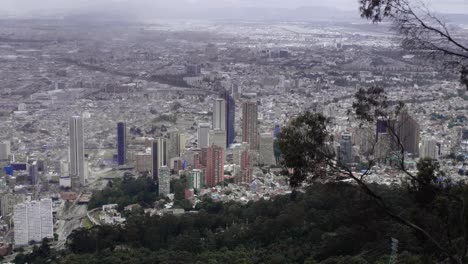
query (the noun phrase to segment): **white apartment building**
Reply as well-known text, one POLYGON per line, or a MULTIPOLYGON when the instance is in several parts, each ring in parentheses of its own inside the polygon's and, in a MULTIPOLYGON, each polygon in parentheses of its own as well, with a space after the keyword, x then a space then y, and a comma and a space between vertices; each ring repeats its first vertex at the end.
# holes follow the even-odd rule
POLYGON ((23 203, 18 204, 14 206, 13 220, 14 224, 14 242, 15 246, 22 246, 27 245, 32 240, 39 242, 44 238, 53 238, 53 226, 52 203, 52 199, 41 199, 43 200, 23 203))

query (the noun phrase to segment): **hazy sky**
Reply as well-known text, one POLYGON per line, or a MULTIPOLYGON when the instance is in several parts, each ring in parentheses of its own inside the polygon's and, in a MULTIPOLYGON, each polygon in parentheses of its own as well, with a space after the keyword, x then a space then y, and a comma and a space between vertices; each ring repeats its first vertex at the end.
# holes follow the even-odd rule
MULTIPOLYGON (((325 1, 321 0, 0 0, 0 11, 20 13, 48 10, 75 10, 79 9, 84 10, 96 8, 102 8, 107 5, 120 7, 139 8, 143 7, 148 8, 170 7, 171 8, 197 6, 202 8, 211 7, 243 7, 247 6, 260 7, 280 7, 295 8, 303 6, 319 6, 334 7, 346 10, 356 10, 358 6, 357 0, 329 0, 325 1)), ((461 13, 468 14, 468 0, 424 0, 430 3, 431 7, 441 12, 452 13, 461 13)))

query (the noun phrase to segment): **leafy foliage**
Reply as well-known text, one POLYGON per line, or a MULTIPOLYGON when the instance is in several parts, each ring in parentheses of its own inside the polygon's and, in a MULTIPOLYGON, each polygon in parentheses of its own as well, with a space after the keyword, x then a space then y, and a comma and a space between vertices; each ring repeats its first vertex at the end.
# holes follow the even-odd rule
MULTIPOLYGON (((403 108, 403 104, 397 104, 395 108, 388 106, 383 90, 376 88, 361 90, 356 95, 357 100, 353 106, 359 119, 375 127, 375 123, 380 120, 386 121, 392 125, 385 125, 388 132, 398 147, 399 161, 396 168, 406 175, 409 182, 407 187, 409 198, 418 206, 407 214, 402 213, 403 208, 395 207, 392 199, 388 199, 381 193, 375 191, 365 180, 368 168, 362 174, 340 163, 329 149, 332 142, 327 131, 327 120, 319 114, 305 113, 292 120, 279 136, 280 145, 284 160, 283 165, 290 170, 290 183, 294 188, 305 182, 324 175, 328 177, 320 179, 327 181, 340 180, 339 175, 350 180, 359 186, 363 192, 367 194, 384 213, 397 222, 411 229, 431 243, 429 247, 440 260, 447 258, 453 263, 462 263, 462 256, 466 255, 466 245, 467 237, 466 233, 465 196, 462 191, 464 188, 462 183, 454 183, 449 180, 440 172, 437 162, 429 159, 421 159, 418 165, 418 174, 414 174, 406 169, 404 159, 404 145, 401 140, 397 125, 394 127, 392 120, 403 108), (432 220, 429 222, 422 221, 421 217, 432 220)), ((369 160, 368 165, 370 169, 373 165, 373 161, 369 160)))
MULTIPOLYGON (((279 196, 269 201, 262 200, 244 205, 235 202, 221 203, 215 202, 208 198, 198 205, 199 213, 180 216, 167 215, 162 217, 139 214, 130 215, 125 226, 96 226, 90 229, 79 229, 74 231, 68 239, 66 251, 51 250, 47 257, 48 263, 246 263, 358 263, 388 263, 391 248, 390 237, 399 239, 399 252, 405 252, 400 259, 400 263, 434 263, 442 258, 428 241, 405 226, 388 218, 370 197, 363 195, 358 186, 342 183, 329 183, 310 186, 305 192, 294 192, 290 195, 279 196)), ((379 193, 404 215, 422 226, 436 228, 440 223, 433 215, 437 208, 429 208, 421 213, 419 204, 412 199, 412 194, 403 188, 372 185, 372 189, 379 193)), ((36 252, 31 255, 23 255, 17 259, 17 263, 42 263, 41 255, 36 252)), ((468 191, 464 188, 460 190, 466 195, 468 191)))
POLYGON ((97 191, 93 193, 90 203, 87 205, 90 210, 106 204, 118 204, 120 209, 122 209, 126 206, 132 204, 139 204, 143 206, 150 206, 158 198, 157 187, 151 178, 145 177, 134 178, 130 176, 124 176, 123 179, 117 179, 111 182, 101 191, 97 191))
POLYGON ((288 168, 294 168, 294 171, 290 178, 290 184, 295 187, 299 186, 311 174, 315 177, 323 177, 327 160, 334 157, 333 149, 326 144, 330 139, 330 134, 327 130, 328 120, 322 115, 317 113, 307 112, 290 121, 292 122, 282 130, 278 137, 278 144, 282 154, 283 159, 283 165, 288 168))

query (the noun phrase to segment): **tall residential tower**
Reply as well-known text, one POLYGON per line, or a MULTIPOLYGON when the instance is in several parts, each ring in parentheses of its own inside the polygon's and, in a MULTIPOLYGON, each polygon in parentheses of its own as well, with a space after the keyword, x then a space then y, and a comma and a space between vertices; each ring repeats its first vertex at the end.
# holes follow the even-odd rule
POLYGON ((256 101, 249 101, 242 104, 242 138, 243 142, 245 142, 249 144, 251 150, 258 151, 259 146, 258 123, 258 107, 256 101))
POLYGON ((154 181, 158 181, 160 168, 164 167, 162 166, 167 166, 167 154, 168 156, 167 148, 167 144, 166 139, 162 138, 158 138, 153 141, 152 146, 152 177, 154 181))
POLYGON ((199 149, 206 148, 209 146, 209 140, 210 124, 208 123, 200 123, 198 129, 198 147, 199 149))
POLYGON ((212 126, 213 130, 226 130, 226 103, 224 99, 218 98, 220 99, 216 99, 214 103, 213 108, 212 126))
POLYGON ((69 169, 71 181, 71 186, 73 190, 81 186, 85 185, 85 171, 84 148, 83 123, 82 118, 78 116, 74 116, 70 118, 69 125, 69 160, 70 164, 69 169))
POLYGON ((226 130, 226 139, 227 147, 234 143, 235 137, 235 101, 234 99, 228 91, 226 91, 224 95, 224 97, 226 108, 226 116, 225 120, 226 124, 225 126, 226 130))

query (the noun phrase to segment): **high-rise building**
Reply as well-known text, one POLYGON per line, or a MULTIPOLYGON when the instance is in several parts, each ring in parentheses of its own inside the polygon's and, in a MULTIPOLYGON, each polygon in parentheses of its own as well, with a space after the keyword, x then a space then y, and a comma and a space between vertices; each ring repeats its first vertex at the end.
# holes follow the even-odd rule
POLYGON ((253 170, 251 162, 250 154, 249 149, 244 149, 241 154, 241 177, 240 182, 247 183, 251 183, 253 176, 253 170))
POLYGON ((220 183, 224 182, 224 156, 225 152, 224 149, 215 145, 211 145, 207 150, 207 156, 206 177, 205 179, 207 187, 213 187, 220 183))
POLYGON ((183 152, 185 149, 186 140, 185 139, 185 135, 175 131, 169 133, 169 138, 168 155, 168 159, 176 158, 180 157, 183 152))
POLYGON ((21 203, 14 206, 13 214, 14 230, 14 242, 15 246, 23 246, 28 245, 29 241, 29 226, 28 221, 29 223, 28 212, 28 204, 26 203, 21 203))
POLYGON ((41 231, 41 205, 39 201, 31 201, 28 206, 27 210, 28 218, 28 236, 30 241, 34 241, 38 242, 42 240, 41 231))
POLYGON ((242 138, 243 142, 247 142, 249 145, 251 150, 257 151, 259 146, 258 141, 258 107, 256 101, 250 101, 242 103, 242 138))
POLYGON ((1 198, 1 204, 0 202, 1 208, 1 214, 4 219, 7 215, 8 215, 13 213, 13 209, 16 204, 23 203, 26 199, 26 195, 24 194, 15 194, 7 193, 9 194, 4 194, 1 198))
POLYGON ((235 137, 235 101, 234 99, 228 91, 226 91, 224 95, 224 97, 226 108, 225 113, 226 111, 226 116, 225 120, 226 124, 225 126, 226 130, 226 147, 228 147, 232 144, 234 143, 235 137))
POLYGON ((235 83, 233 83, 231 87, 231 92, 233 99, 238 100, 240 97, 241 92, 241 88, 239 84, 235 83))
POLYGON ((52 206, 53 204, 51 199, 42 199, 40 202, 40 207, 41 237, 53 238, 54 231, 53 228, 54 227, 53 222, 53 213, 52 206))
POLYGON ((200 189, 204 187, 205 180, 204 177, 202 170, 197 169, 193 169, 195 170, 190 171, 188 177, 188 188, 191 189, 200 189))
POLYGON ((219 98, 214 101, 212 113, 212 126, 213 130, 226 130, 226 102, 223 98, 219 98))
POLYGON ((69 159, 70 165, 69 167, 71 182, 72 189, 75 189, 81 186, 85 185, 85 171, 84 148, 83 123, 82 117, 75 116, 70 119, 69 126, 69 159))
POLYGON ((137 153, 135 156, 135 168, 138 172, 143 173, 148 173, 152 171, 152 154, 146 153, 137 153))
POLYGON ((270 166, 276 164, 276 162, 274 154, 274 139, 271 133, 265 133, 260 135, 259 156, 259 158, 258 163, 264 165, 270 166))
POLYGON ((227 144, 226 143, 226 131, 224 130, 211 130, 209 136, 209 146, 214 145, 225 149, 227 144))
POLYGON ((33 161, 33 163, 29 165, 29 176, 31 184, 34 185, 37 183, 38 177, 39 172, 38 169, 37 161, 33 161))
POLYGON ((374 148, 373 146, 374 150, 374 156, 376 161, 380 163, 384 163, 385 162, 391 157, 392 147, 392 138, 391 134, 387 133, 379 133, 378 136, 378 142, 377 140, 374 148))
POLYGON ((203 148, 207 148, 209 145, 209 140, 210 124, 206 123, 200 123, 198 129, 198 148, 202 149, 203 148))
POLYGON ((197 169, 201 169, 202 165, 201 167, 201 154, 197 152, 198 153, 194 153, 193 160, 193 168, 197 169))
POLYGON ((353 127, 352 130, 351 128, 352 132, 353 138, 352 136, 353 143, 354 145, 359 146, 359 153, 364 156, 367 157, 374 154, 376 143, 376 134, 373 128, 367 127, 353 127))
POLYGON ((377 135, 383 133, 388 133, 388 128, 389 122, 388 120, 378 119, 376 125, 376 133, 377 135))
POLYGON ((159 174, 158 183, 159 195, 166 196, 169 194, 170 194, 170 170, 167 166, 163 166, 159 168, 159 174))
POLYGON ((345 165, 353 162, 352 143, 352 134, 348 132, 345 132, 341 134, 340 144, 339 159, 339 160, 341 164, 345 165))
POLYGON ((41 199, 43 200, 23 203, 18 204, 14 206, 13 220, 14 224, 14 244, 17 246, 22 246, 27 245, 31 241, 39 242, 44 238, 53 238, 53 226, 52 203, 52 199, 41 199))
POLYGON ((414 118, 409 115, 407 111, 403 111, 399 116, 397 120, 395 130, 400 140, 405 152, 413 154, 414 156, 418 156, 419 154, 420 129, 418 122, 414 118))
POLYGON ((118 165, 124 165, 126 162, 127 140, 126 135, 127 137, 126 128, 126 123, 122 122, 118 122, 117 125, 117 145, 118 165))
POLYGON ((419 154, 420 158, 430 158, 435 160, 438 159, 439 155, 438 156, 439 153, 437 143, 435 140, 431 139, 424 139, 421 145, 419 154))
POLYGON ((207 166, 208 152, 208 148, 204 148, 200 150, 199 162, 201 167, 205 167, 207 166))
POLYGON ((11 147, 10 142, 4 142, 0 143, 0 161, 2 161, 9 160, 11 155, 11 147))
POLYGON ((38 169, 39 172, 45 172, 46 167, 47 169, 46 161, 41 159, 39 160, 36 161, 36 162, 38 169))
POLYGON ((167 160, 167 144, 166 139, 162 138, 158 138, 153 141, 152 148, 152 177, 154 181, 158 181, 158 174, 161 168, 168 165, 167 160))

